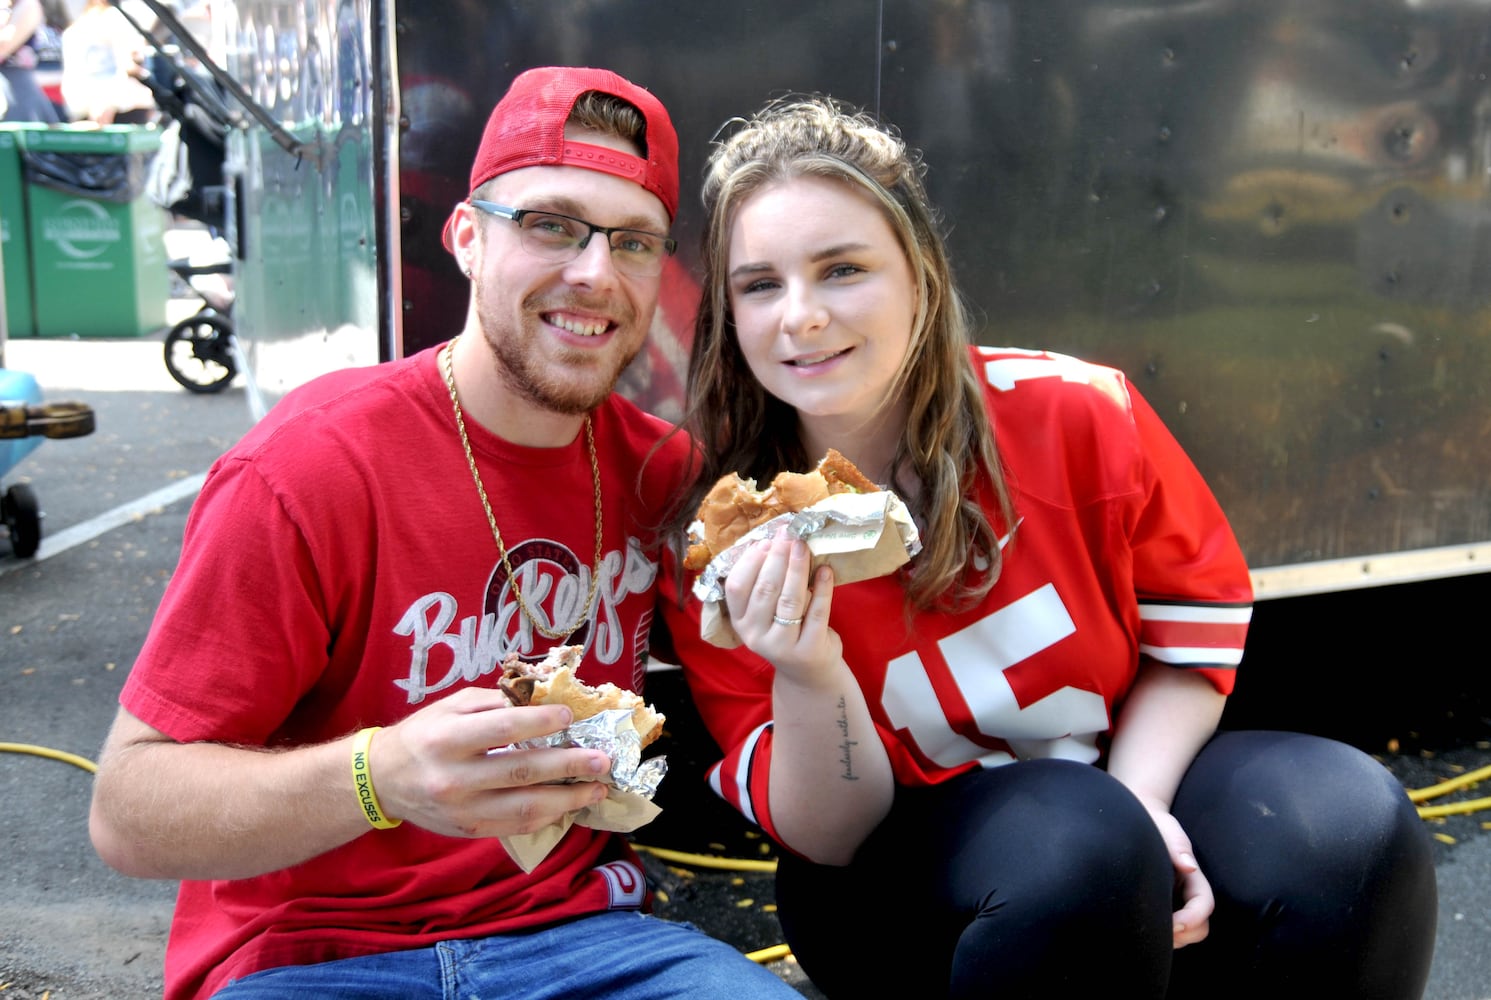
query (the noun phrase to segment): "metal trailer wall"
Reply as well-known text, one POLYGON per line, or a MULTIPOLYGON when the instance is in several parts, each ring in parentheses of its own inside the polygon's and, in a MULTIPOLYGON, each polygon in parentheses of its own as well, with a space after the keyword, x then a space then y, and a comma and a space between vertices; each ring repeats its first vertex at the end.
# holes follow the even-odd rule
POLYGON ((392 65, 382 47, 388 38, 380 26, 384 8, 373 0, 232 0, 212 3, 211 38, 200 40, 274 127, 243 113, 247 126, 230 134, 225 169, 235 206, 229 213, 229 241, 236 248, 234 326, 246 348, 258 390, 268 402, 325 371, 386 360, 386 271, 379 272, 392 250, 381 206, 389 203, 388 185, 395 172, 388 164, 392 65))
POLYGON ((697 282, 698 182, 710 138, 727 121, 786 91, 824 91, 884 115, 927 155, 929 191, 944 213, 956 270, 978 316, 981 342, 1050 348, 1121 367, 1158 409, 1206 475, 1237 528, 1263 599, 1491 570, 1491 283, 1487 185, 1491 185, 1491 9, 1476 0, 1195 0, 1188 2, 953 0, 772 0, 719 4, 690 0, 542 0, 401 4, 380 0, 240 0, 226 39, 238 73, 320 147, 318 159, 295 159, 250 130, 243 143, 247 233, 241 322, 271 393, 295 383, 307 369, 407 354, 453 335, 464 317, 468 287, 439 243, 440 225, 459 198, 485 115, 516 72, 543 63, 605 65, 653 89, 673 112, 683 143, 684 196, 675 231, 681 243, 649 349, 626 378, 624 391, 663 416, 676 415, 697 282))

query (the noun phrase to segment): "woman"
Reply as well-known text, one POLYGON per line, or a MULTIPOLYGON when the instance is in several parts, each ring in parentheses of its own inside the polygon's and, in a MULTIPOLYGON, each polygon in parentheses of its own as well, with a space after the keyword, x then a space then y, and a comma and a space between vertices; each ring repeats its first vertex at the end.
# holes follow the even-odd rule
POLYGON ((916 156, 892 131, 825 98, 771 103, 713 150, 705 180, 704 295, 690 361, 688 426, 701 443, 703 470, 675 525, 680 534, 705 489, 731 470, 767 482, 779 470, 808 468, 831 445, 904 499, 919 525, 924 548, 900 573, 836 590, 828 568, 811 574, 805 544, 784 534, 754 545, 729 572, 723 601, 744 649, 718 650, 699 639, 699 603, 685 592, 664 611, 694 696, 725 757, 710 774, 715 788, 782 845, 777 888, 783 930, 809 977, 830 996, 1084 996, 1419 997, 1432 955, 1437 896, 1427 835, 1402 789, 1376 761, 1341 743, 1291 733, 1215 733, 1242 652, 1252 601, 1247 567, 1222 511, 1179 445, 1121 372, 1046 352, 974 346, 916 156))
POLYGON ((43 90, 37 78, 39 55, 33 42, 46 28, 44 9, 38 0, 0 0, 0 118, 7 122, 33 122, 54 125, 60 121, 56 109, 43 90))
POLYGON ((110 0, 88 0, 80 14, 62 34, 62 97, 73 119, 91 121, 100 125, 146 125, 156 120, 157 112, 154 94, 139 78, 149 41, 110 0))

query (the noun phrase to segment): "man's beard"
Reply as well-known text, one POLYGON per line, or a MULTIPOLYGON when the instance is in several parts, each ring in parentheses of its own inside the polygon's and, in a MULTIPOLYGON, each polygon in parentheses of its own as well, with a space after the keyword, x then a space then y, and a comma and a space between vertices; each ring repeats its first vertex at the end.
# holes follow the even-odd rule
MULTIPOLYGON (((525 400, 553 413, 568 415, 582 415, 593 411, 612 393, 623 371, 641 350, 641 342, 607 373, 597 365, 593 356, 574 352, 574 357, 585 361, 585 365, 554 372, 546 370, 544 357, 533 344, 539 335, 517 327, 505 316, 500 318, 488 311, 479 285, 476 291, 477 314, 484 338, 495 355, 499 376, 507 386, 525 400), (601 379, 600 385, 588 378, 583 375, 593 375, 601 379)), ((525 308, 523 315, 537 315, 537 310, 525 308)), ((561 351, 557 361, 566 362, 566 352, 561 351)))

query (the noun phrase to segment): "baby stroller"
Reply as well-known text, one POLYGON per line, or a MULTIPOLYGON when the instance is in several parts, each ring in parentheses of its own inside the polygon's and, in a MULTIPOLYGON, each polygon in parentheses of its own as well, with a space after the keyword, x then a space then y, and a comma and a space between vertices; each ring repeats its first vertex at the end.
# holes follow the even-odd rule
POLYGON ((227 388, 239 370, 239 351, 231 317, 233 298, 231 287, 221 282, 214 284, 213 280, 231 274, 231 261, 226 258, 199 264, 190 258, 170 260, 168 267, 203 300, 203 306, 190 316, 179 321, 168 330, 164 346, 164 359, 169 374, 181 386, 195 393, 215 393, 227 388))
POLYGON ((215 393, 227 388, 242 366, 232 322, 232 249, 223 238, 228 200, 223 167, 230 116, 214 81, 177 63, 168 47, 159 47, 149 62, 148 72, 140 79, 152 92, 163 115, 162 141, 146 183, 146 197, 175 215, 204 223, 219 253, 205 263, 188 257, 169 261, 169 268, 204 301, 201 309, 168 330, 164 346, 164 362, 174 381, 195 393, 215 393))
MULTIPOLYGON (((96 429, 92 407, 76 402, 45 403, 36 380, 28 374, 0 368, 0 476, 8 473, 47 438, 70 438, 88 435, 96 429)), ((42 515, 35 493, 28 483, 16 483, 0 494, 0 520, 9 534, 13 553, 20 558, 31 558, 40 545, 42 515)))

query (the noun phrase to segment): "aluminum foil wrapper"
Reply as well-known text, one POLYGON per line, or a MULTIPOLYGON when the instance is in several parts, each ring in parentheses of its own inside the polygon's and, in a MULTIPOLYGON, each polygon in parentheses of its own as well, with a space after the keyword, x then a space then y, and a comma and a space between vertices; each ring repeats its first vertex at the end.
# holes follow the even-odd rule
POLYGON ((600 749, 606 751, 612 762, 611 772, 600 780, 614 787, 607 797, 599 802, 568 814, 548 827, 530 834, 499 838, 506 851, 524 871, 533 871, 574 824, 603 831, 630 832, 653 820, 662 810, 651 801, 668 768, 663 755, 641 760, 641 737, 634 727, 630 709, 615 709, 575 722, 566 729, 542 738, 526 741, 492 751, 497 754, 508 749, 546 747, 600 749))
POLYGON ((781 528, 799 538, 804 538, 823 527, 827 519, 826 513, 809 508, 804 510, 778 516, 752 529, 727 550, 716 555, 700 573, 693 583, 693 593, 703 601, 718 601, 724 598, 724 582, 734 564, 751 542, 768 538, 781 528))
POLYGON ((666 756, 658 756, 642 760, 641 738, 632 723, 632 712, 628 709, 612 709, 572 723, 569 727, 542 738, 524 741, 514 746, 521 748, 537 748, 542 747, 596 749, 606 752, 613 763, 607 780, 619 789, 652 799, 667 770, 666 756))
POLYGON ((813 557, 814 569, 826 562, 834 568, 836 586, 887 575, 901 566, 921 550, 919 533, 904 502, 891 491, 860 494, 848 493, 834 495, 798 512, 782 515, 754 528, 724 552, 717 554, 693 581, 693 594, 704 603, 700 634, 714 645, 731 649, 740 642, 723 610, 724 582, 731 568, 752 542, 768 538, 783 528, 806 542, 813 557))

